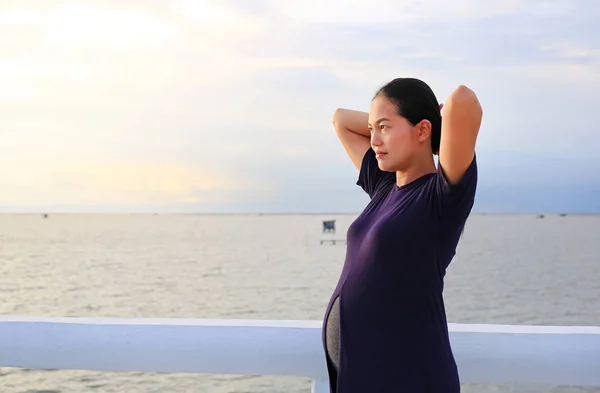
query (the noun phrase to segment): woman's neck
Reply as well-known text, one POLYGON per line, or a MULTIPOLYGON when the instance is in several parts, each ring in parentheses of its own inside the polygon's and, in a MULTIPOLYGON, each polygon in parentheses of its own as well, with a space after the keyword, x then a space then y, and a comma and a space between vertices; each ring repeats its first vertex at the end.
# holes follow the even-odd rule
POLYGON ((437 171, 433 157, 431 154, 430 156, 417 160, 410 164, 410 166, 405 170, 396 171, 396 184, 400 187, 410 183, 423 176, 437 171))

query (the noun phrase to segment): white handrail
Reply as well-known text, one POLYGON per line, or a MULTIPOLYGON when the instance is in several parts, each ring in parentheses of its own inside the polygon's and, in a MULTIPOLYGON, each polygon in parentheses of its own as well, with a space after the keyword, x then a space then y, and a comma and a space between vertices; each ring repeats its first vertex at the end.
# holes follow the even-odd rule
MULTIPOLYGON (((19 367, 35 369, 82 369, 86 370, 268 375, 287 375, 305 377, 316 380, 313 390, 325 391, 327 375, 321 340, 321 321, 218 320, 194 319, 49 318, 0 316, 0 367, 19 367)), ((554 385, 600 386, 600 327, 560 327, 465 324, 449 324, 452 346, 458 365, 462 382, 492 383, 540 383, 554 385)))

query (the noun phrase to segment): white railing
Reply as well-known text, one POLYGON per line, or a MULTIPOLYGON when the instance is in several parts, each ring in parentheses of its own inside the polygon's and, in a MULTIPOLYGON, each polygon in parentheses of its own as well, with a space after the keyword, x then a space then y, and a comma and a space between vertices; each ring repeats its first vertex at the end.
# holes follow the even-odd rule
MULTIPOLYGON (((305 377, 313 380, 313 392, 328 393, 326 368, 321 342, 321 321, 210 320, 200 319, 126 319, 104 318, 48 318, 0 316, 0 367, 18 367, 34 369, 65 369, 218 374, 283 375, 305 377)), ((493 383, 538 383, 554 385, 600 386, 600 327, 561 327, 461 324, 449 324, 453 350, 458 364, 462 382, 493 383)))

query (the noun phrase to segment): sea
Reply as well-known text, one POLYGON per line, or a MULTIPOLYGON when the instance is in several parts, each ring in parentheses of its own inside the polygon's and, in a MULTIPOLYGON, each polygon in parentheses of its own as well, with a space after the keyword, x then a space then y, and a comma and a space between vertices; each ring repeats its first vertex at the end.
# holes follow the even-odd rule
MULTIPOLYGON (((0 215, 0 314, 61 317, 198 318, 321 320, 341 270, 345 254, 345 244, 320 244, 321 239, 343 239, 349 225, 357 216, 352 214, 262 215, 52 214, 45 218, 37 215, 0 215), (336 220, 336 234, 322 233, 322 220, 336 220)), ((600 326, 600 215, 479 215, 470 216, 446 278, 445 299, 449 322, 470 323, 600 326)), ((0 392, 5 393, 143 393, 157 392, 224 393, 310 393, 310 380, 294 377, 246 376, 134 373, 59 370, 46 371, 0 367, 0 392)), ((464 383, 463 392, 600 392, 600 388, 565 387, 515 384, 505 385, 471 384, 464 383)))

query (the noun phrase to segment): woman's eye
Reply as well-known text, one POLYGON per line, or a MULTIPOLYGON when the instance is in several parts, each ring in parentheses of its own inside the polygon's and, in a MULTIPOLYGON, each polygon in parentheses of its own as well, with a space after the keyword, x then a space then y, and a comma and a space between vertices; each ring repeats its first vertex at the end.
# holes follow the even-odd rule
POLYGON ((381 126, 380 124, 380 128, 383 130, 385 128, 387 128, 387 125, 382 124, 381 126))

